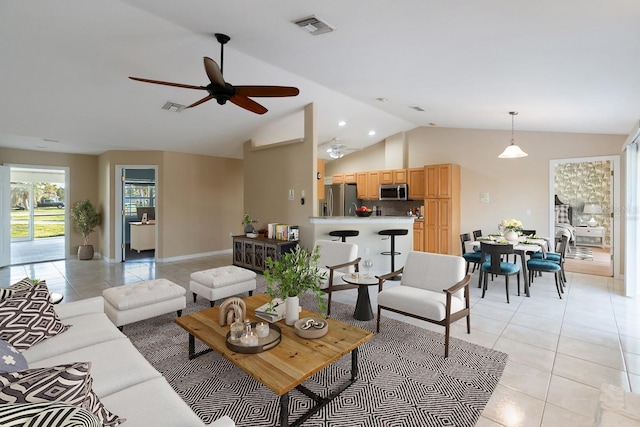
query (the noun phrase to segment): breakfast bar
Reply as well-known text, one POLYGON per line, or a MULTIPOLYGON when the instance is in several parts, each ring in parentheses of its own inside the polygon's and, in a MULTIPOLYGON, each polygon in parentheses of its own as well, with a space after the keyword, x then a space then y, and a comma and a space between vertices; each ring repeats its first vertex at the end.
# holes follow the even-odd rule
POLYGON ((372 274, 384 274, 391 271, 391 256, 381 254, 390 250, 390 237, 377 234, 382 230, 397 229, 405 229, 409 232, 405 235, 395 236, 395 251, 400 253, 395 256, 395 268, 398 269, 404 265, 407 255, 413 248, 413 223, 416 217, 408 216, 373 216, 367 217, 345 216, 310 217, 310 222, 314 229, 314 239, 334 240, 335 238, 329 235, 331 231, 339 229, 350 229, 360 231, 357 236, 345 238, 347 243, 354 243, 358 245, 358 254, 363 260, 367 258, 373 260, 372 274))

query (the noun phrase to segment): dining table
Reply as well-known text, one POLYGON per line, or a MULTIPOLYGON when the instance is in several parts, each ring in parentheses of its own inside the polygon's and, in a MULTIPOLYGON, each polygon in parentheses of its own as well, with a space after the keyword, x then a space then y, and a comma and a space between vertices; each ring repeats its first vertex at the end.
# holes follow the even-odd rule
POLYGON ((538 252, 542 252, 543 258, 546 257, 546 253, 550 251, 551 247, 549 238, 534 236, 519 236, 518 241, 511 242, 506 240, 503 235, 490 235, 478 237, 475 241, 464 242, 466 251, 474 251, 478 249, 481 241, 490 244, 512 244, 514 249, 514 253, 520 257, 522 267, 521 270, 523 275, 525 296, 530 297, 530 290, 529 277, 527 271, 527 255, 538 252))

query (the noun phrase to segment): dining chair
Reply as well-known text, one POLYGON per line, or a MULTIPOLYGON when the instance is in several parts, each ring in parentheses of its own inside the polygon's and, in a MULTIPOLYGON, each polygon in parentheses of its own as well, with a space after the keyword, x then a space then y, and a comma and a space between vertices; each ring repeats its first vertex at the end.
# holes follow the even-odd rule
POLYGON ((470 264, 473 264, 472 274, 477 269, 475 268, 480 266, 481 262, 481 253, 475 251, 471 252, 467 252, 465 243, 471 241, 470 233, 465 233, 460 235, 461 246, 462 250, 462 256, 465 260, 466 264, 466 270, 465 274, 468 274, 468 269, 469 271, 470 264))
POLYGON ((504 244, 486 243, 481 241, 481 265, 479 279, 479 284, 482 288, 482 298, 484 298, 487 288, 489 274, 505 276, 505 286, 507 303, 509 303, 509 276, 516 274, 517 282, 518 297, 520 294, 520 265, 501 260, 504 254, 508 259, 508 254, 514 254, 514 249, 512 244, 504 244))
POLYGON ((476 241, 477 241, 479 237, 483 236, 482 235, 482 231, 480 230, 475 230, 472 232, 473 240, 476 241))
MULTIPOLYGON (((566 276, 564 268, 565 259, 565 255, 568 247, 569 237, 564 234, 561 239, 560 243, 558 247, 558 252, 548 252, 544 258, 541 252, 531 254, 530 260, 546 260, 551 261, 557 263, 560 267, 560 273, 561 285, 564 287, 566 283, 566 276)), ((541 269, 536 271, 542 271, 541 269)), ((532 283, 531 279, 529 283, 532 283)))
POLYGON ((526 230, 523 229, 521 232, 521 235, 524 236, 534 236, 538 233, 535 232, 537 231, 532 229, 526 230))
MULTIPOLYGON (((529 276, 529 283, 532 285, 534 274, 538 272, 549 272, 554 273, 554 276, 556 288, 559 298, 562 299, 562 293, 564 293, 563 286, 562 270, 561 262, 556 261, 546 258, 532 258, 527 261, 527 268, 529 276)), ((565 250, 568 239, 564 236, 560 244, 561 250, 563 245, 565 250)))

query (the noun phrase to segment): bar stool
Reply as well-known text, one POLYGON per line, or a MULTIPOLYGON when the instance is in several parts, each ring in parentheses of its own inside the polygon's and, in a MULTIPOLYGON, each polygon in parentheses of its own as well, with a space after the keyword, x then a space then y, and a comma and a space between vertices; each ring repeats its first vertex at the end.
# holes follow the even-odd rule
POLYGON ((342 242, 346 242, 346 237, 354 237, 359 235, 359 231, 357 230, 336 230, 329 232, 329 235, 335 237, 340 237, 342 242))
MULTIPOLYGON (((395 271, 395 255, 401 254, 401 252, 395 252, 395 236, 408 235, 408 229, 386 229, 378 232, 378 235, 389 236, 391 240, 391 244, 390 251, 381 252, 382 255, 391 255, 391 272, 395 271)), ((390 280, 401 280, 401 275, 398 275, 391 278, 390 280)))

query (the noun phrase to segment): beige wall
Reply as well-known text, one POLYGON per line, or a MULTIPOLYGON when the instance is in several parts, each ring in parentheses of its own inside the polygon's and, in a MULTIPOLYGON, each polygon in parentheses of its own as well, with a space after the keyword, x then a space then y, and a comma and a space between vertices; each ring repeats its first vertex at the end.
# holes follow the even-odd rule
MULTIPOLYGON (((0 164, 14 164, 40 166, 46 166, 65 167, 69 168, 69 178, 70 188, 66 189, 65 211, 68 212, 69 207, 75 203, 85 198, 90 200, 99 212, 104 213, 104 207, 100 202, 98 196, 98 177, 97 172, 98 156, 45 152, 13 149, 7 148, 0 148, 0 164)), ((77 247, 83 243, 82 235, 75 231, 72 220, 68 217, 68 229, 70 249, 69 255, 77 255, 77 247)), ((96 252, 100 252, 101 227, 98 227, 95 232, 90 235, 90 243, 94 245, 96 252)))
POLYGON ((254 225, 258 228, 272 222, 294 224, 300 227, 300 244, 310 249, 313 244, 313 229, 310 224, 309 217, 313 216, 317 210, 316 193, 316 157, 317 147, 314 119, 316 110, 312 104, 305 107, 305 137, 301 142, 274 144, 264 148, 252 149, 250 141, 244 144, 244 174, 245 178, 244 203, 245 211, 250 213, 252 217, 260 221, 254 225), (295 201, 288 200, 288 189, 294 189, 295 201), (301 204, 301 192, 305 191, 305 205, 301 204))
POLYGON ((231 249, 232 243, 228 233, 238 234, 241 230, 243 189, 242 160, 169 152, 147 151, 112 151, 100 155, 100 200, 112 207, 107 214, 103 243, 104 247, 108 248, 108 259, 115 260, 115 222, 120 217, 114 212, 116 199, 115 183, 116 166, 157 166, 157 204, 156 208, 158 245, 156 257, 160 260, 192 256, 231 249))

